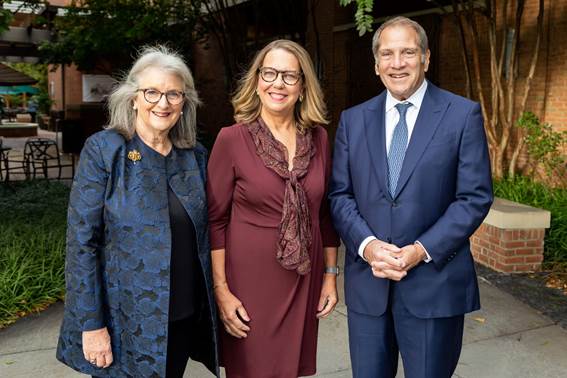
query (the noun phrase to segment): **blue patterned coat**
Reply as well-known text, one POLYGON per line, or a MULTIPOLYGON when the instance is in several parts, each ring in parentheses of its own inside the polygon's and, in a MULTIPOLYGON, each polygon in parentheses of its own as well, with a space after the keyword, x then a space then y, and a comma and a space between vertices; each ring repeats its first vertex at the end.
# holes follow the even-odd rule
POLYGON ((214 374, 218 375, 218 363, 216 333, 216 315, 213 295, 205 190, 206 150, 200 145, 192 149, 173 149, 167 158, 148 147, 136 136, 129 141, 113 130, 106 130, 93 135, 88 139, 82 152, 79 167, 71 193, 68 215, 65 312, 56 357, 69 366, 83 373, 103 377, 165 377, 169 302, 171 241, 167 189, 168 181, 196 227, 198 254, 205 279, 208 301, 205 305, 198 335, 187 335, 187 341, 192 348, 191 358, 203 362, 214 374), (96 368, 84 359, 82 349, 82 331, 98 329, 105 326, 109 328, 114 361, 107 369, 96 368), (128 153, 135 151, 140 153, 141 160, 129 158, 128 153))

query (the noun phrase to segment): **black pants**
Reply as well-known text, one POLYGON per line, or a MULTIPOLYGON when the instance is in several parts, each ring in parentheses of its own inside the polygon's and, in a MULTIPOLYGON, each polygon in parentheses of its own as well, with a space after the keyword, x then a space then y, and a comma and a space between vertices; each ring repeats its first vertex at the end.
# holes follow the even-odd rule
MULTIPOLYGON (((166 365, 166 378, 182 378, 189 359, 189 344, 195 321, 193 316, 191 317, 171 322, 169 321, 168 330, 167 360, 166 365)), ((91 376, 94 378, 99 378, 95 376, 91 376)))
POLYGON ((166 364, 166 378, 182 378, 189 359, 189 345, 193 331, 194 318, 192 317, 187 318, 171 322, 169 322, 168 331, 167 361, 166 364))

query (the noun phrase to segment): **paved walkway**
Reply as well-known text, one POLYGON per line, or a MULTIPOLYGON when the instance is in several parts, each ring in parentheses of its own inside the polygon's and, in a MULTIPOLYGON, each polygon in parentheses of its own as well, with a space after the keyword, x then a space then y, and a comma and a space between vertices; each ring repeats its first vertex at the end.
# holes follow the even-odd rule
MULTIPOLYGON (((554 378, 567 377, 567 332, 533 309, 495 287, 480 276, 481 301, 484 309, 466 316, 464 346, 455 377, 468 378, 554 378)), ((64 366, 55 359, 55 350, 63 306, 60 302, 38 315, 30 316, 0 332, 0 378, 75 378, 86 377, 64 366)), ((333 378, 351 378, 347 339, 346 308, 342 302, 332 315, 320 323, 318 362, 318 377, 333 378)), ((184 378, 213 378, 211 374, 198 364, 190 363, 184 378)))

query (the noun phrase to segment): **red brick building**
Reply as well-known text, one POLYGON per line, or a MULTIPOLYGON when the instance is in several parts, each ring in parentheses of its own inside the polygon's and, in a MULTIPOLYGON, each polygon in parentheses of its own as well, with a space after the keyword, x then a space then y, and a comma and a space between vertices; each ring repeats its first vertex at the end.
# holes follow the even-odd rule
MULTIPOLYGON (((345 8, 340 6, 338 0, 291 0, 278 8, 270 8, 269 3, 279 3, 275 0, 263 0, 261 9, 256 2, 241 1, 233 10, 247 16, 238 19, 246 24, 241 28, 248 38, 246 45, 251 57, 252 53, 273 38, 282 37, 294 39, 304 44, 313 57, 324 89, 332 120, 329 128, 332 135, 341 110, 363 101, 379 93, 383 88, 374 71, 370 46, 372 33, 359 37, 354 24, 354 6, 345 8)), ((542 121, 551 123, 556 130, 567 130, 567 51, 564 47, 567 43, 567 0, 545 0, 544 36, 541 45, 538 63, 527 108, 537 114, 542 121)), ((446 5, 442 9, 425 0, 409 2, 380 2, 375 5, 376 26, 385 19, 394 15, 403 14, 416 20, 424 26, 429 36, 432 59, 428 79, 439 86, 460 94, 465 94, 465 82, 458 31, 453 21, 450 2, 445 0, 437 2, 446 5)), ((214 38, 210 37, 205 44, 195 45, 192 61, 197 87, 205 104, 199 111, 199 121, 212 139, 219 128, 232 123, 232 109, 229 102, 228 82, 234 81, 236 77, 226 77, 223 64, 223 58, 214 38)), ((82 103, 82 74, 72 66, 67 66, 49 74, 50 90, 57 110, 75 108, 82 103)), ((527 0, 522 23, 520 58, 522 62, 519 69, 520 75, 526 72, 528 59, 533 53, 538 0, 527 0)), ((481 54, 481 63, 488 70, 486 33, 481 29, 478 34, 482 43, 481 54)), ((52 5, 65 5, 69 0, 52 0, 52 5)), ((488 76, 485 75, 484 86, 487 91, 489 87, 488 76)), ((243 60, 241 66, 247 63, 243 60)))
MULTIPOLYGON (((535 113, 545 122, 551 123, 558 130, 567 130, 567 52, 564 47, 567 40, 567 1, 545 0, 544 33, 541 44, 538 62, 530 95, 528 100, 527 109, 535 113)), ((455 47, 457 43, 457 31, 452 22, 444 17, 440 37, 440 47, 443 52, 443 63, 440 67, 440 84, 445 88, 458 93, 463 93, 463 76, 461 71, 462 65, 459 52, 455 47)), ((538 0, 527 0, 522 23, 520 58, 523 63, 520 67, 520 74, 526 74, 528 60, 534 53, 533 49, 536 33, 536 27, 538 8, 538 0)), ((486 32, 478 35, 483 38, 484 46, 487 47, 486 32)), ((488 52, 484 49, 483 54, 485 60, 488 52)), ((518 84, 523 85, 522 80, 518 84)))
MULTIPOLYGON (((333 121, 329 128, 332 133, 342 110, 378 94, 383 88, 374 71, 374 63, 371 51, 371 33, 359 38, 354 23, 354 7, 342 8, 337 0, 316 1, 314 8, 308 8, 313 14, 306 15, 306 30, 300 31, 298 41, 303 42, 311 54, 321 75, 321 79, 333 121)), ((539 58, 528 102, 527 109, 537 114, 542 121, 551 123, 556 130, 567 130, 567 51, 564 47, 567 43, 567 0, 545 0, 544 33, 540 48, 539 58)), ((441 9, 426 1, 408 2, 378 2, 375 13, 378 23, 391 16, 402 14, 412 18, 421 23, 428 33, 432 55, 430 70, 427 75, 429 80, 444 88, 463 95, 466 93, 463 65, 458 31, 451 14, 443 14, 451 11, 450 4, 441 9)), ((221 127, 230 123, 232 110, 228 104, 226 91, 223 84, 226 79, 223 75, 220 55, 212 43, 206 51, 197 45, 195 49, 195 74, 205 105, 200 112, 201 122, 214 134, 221 127)), ((522 22, 519 75, 525 74, 528 62, 533 53, 538 5, 538 0, 527 0, 522 22)), ((481 42, 481 65, 488 71, 487 46, 487 33, 482 29, 487 26, 482 24, 478 34, 481 42)), ((484 74, 483 81, 485 89, 489 90, 489 76, 484 74)), ((518 86, 517 97, 521 93, 518 86)))

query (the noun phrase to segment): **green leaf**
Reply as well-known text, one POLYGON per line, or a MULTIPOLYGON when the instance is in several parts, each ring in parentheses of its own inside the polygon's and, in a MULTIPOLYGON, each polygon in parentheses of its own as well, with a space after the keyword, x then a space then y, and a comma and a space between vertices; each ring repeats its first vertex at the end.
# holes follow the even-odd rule
POLYGON ((9 29, 9 26, 12 21, 13 17, 12 13, 8 10, 6 9, 0 8, 0 33, 1 33, 9 29))
MULTIPOLYGON (((356 6, 355 17, 354 15, 356 27, 360 36, 364 35, 367 32, 372 32, 372 24, 374 20, 373 16, 371 15, 373 8, 374 0, 356 0, 356 6)), ((339 0, 339 4, 342 6, 346 6, 352 3, 355 0, 339 0)))
POLYGON ((539 118, 533 112, 524 112, 516 123, 517 127, 524 129, 525 133, 524 141, 527 147, 529 155, 537 162, 543 166, 548 176, 551 176, 559 170, 565 171, 565 157, 563 153, 564 147, 567 143, 567 133, 555 131, 550 124, 540 122, 539 118))
POLYGON ((101 67, 100 62, 108 63, 111 72, 118 72, 130 64, 137 51, 141 46, 167 42, 170 46, 184 55, 188 55, 200 13, 200 1, 184 0, 158 0, 154 1, 140 0, 75 0, 66 9, 68 14, 55 20, 55 36, 53 40, 42 44, 40 50, 44 61, 53 64, 62 64, 75 63, 81 71, 88 71, 101 67))

